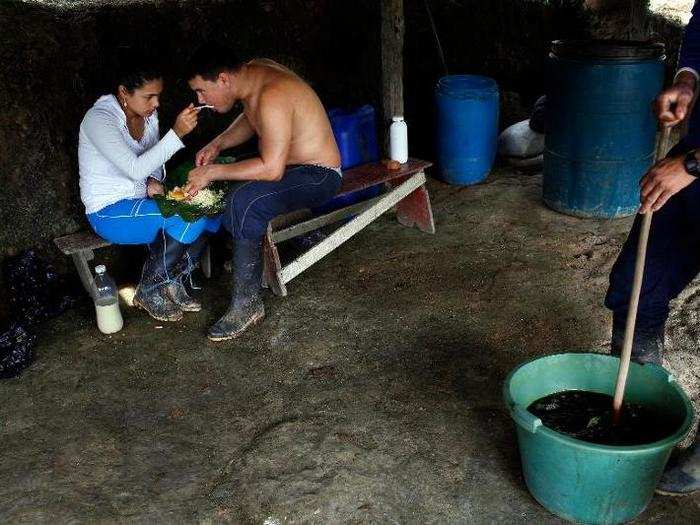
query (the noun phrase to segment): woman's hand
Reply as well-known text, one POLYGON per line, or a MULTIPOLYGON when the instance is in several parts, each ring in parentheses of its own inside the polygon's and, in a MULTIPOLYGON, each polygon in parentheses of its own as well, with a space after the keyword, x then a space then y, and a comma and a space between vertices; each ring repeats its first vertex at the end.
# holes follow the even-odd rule
POLYGON ((220 153, 220 147, 214 140, 204 147, 196 154, 195 161, 195 166, 204 166, 212 163, 220 153))
POLYGON ((191 103, 190 105, 181 112, 177 117, 173 126, 174 131, 180 139, 191 132, 197 126, 198 112, 191 103))
POLYGON ((191 170, 188 175, 188 180, 186 184, 183 188, 183 191, 191 196, 195 196, 199 191, 209 185, 213 180, 214 171, 217 167, 217 165, 205 166, 197 167, 191 170))
POLYGON ((641 205, 640 213, 644 214, 650 211, 655 212, 659 210, 668 200, 672 196, 692 183, 696 178, 688 173, 685 169, 683 162, 684 156, 669 158, 663 159, 654 165, 644 176, 640 181, 641 189, 641 205))
POLYGON ((160 182, 153 178, 149 177, 147 184, 147 196, 152 199, 156 195, 163 195, 165 192, 164 185, 160 182))

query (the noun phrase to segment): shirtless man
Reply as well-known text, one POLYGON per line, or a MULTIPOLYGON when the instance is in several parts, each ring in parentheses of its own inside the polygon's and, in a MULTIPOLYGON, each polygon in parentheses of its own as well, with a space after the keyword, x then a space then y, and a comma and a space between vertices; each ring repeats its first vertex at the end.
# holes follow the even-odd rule
POLYGON ((233 287, 230 307, 223 317, 208 330, 209 339, 217 341, 235 338, 265 316, 260 287, 262 270, 261 245, 269 220, 278 215, 299 209, 321 205, 335 195, 341 184, 340 156, 326 112, 314 90, 292 71, 270 60, 260 59, 245 63, 238 61, 231 51, 220 46, 209 44, 199 49, 190 61, 187 74, 188 82, 201 104, 209 104, 219 113, 228 113, 238 101, 242 102, 243 111, 228 128, 198 152, 184 190, 192 196, 214 180, 245 181, 226 196, 226 208, 221 221, 234 238, 233 287), (242 144, 257 134, 259 156, 231 164, 212 164, 220 151, 242 144))

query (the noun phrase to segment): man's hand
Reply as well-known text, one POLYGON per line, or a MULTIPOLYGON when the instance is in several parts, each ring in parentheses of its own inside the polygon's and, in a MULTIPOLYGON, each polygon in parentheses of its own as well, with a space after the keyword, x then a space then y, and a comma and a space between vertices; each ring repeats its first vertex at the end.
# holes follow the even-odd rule
POLYGON ((217 165, 208 165, 194 168, 188 173, 188 180, 183 189, 183 191, 191 196, 195 196, 198 192, 206 187, 214 180, 214 174, 219 166, 217 165))
POLYGON ((684 156, 662 159, 649 170, 640 181, 641 189, 641 204, 640 213, 644 214, 650 211, 656 212, 667 202, 669 198, 692 183, 696 178, 686 172, 683 163, 684 156))
POLYGON ((149 177, 147 184, 147 196, 152 199, 156 195, 163 195, 165 192, 163 184, 155 179, 149 177))
POLYGON ((219 155, 220 149, 219 145, 213 141, 207 145, 200 150, 196 155, 195 160, 195 165, 199 167, 211 164, 216 158, 219 155))
POLYGON ((674 126, 683 120, 688 114, 694 96, 695 84, 695 79, 693 75, 687 71, 683 71, 678 76, 673 85, 659 94, 654 103, 655 114, 663 126, 674 126))

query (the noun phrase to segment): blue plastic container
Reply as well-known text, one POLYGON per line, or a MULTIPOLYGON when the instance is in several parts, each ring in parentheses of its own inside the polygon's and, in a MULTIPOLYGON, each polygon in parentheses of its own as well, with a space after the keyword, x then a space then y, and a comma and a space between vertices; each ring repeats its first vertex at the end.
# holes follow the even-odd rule
MULTIPOLYGON (((328 114, 334 136, 340 152, 342 169, 347 169, 358 165, 379 161, 379 151, 377 139, 375 109, 370 105, 365 105, 358 108, 350 109, 331 109, 328 114)), ((382 186, 377 185, 340 197, 336 197, 324 205, 312 210, 316 214, 324 213, 375 197, 381 192, 382 186)))
POLYGON ((448 183, 461 186, 474 184, 484 181, 492 167, 496 154, 499 108, 499 94, 496 82, 491 78, 475 75, 452 75, 440 78, 435 89, 435 95, 437 111, 437 158, 441 178, 448 183))
POLYGON ((341 165, 343 169, 347 169, 362 164, 379 160, 379 151, 377 139, 375 109, 370 105, 365 105, 358 108, 350 109, 331 109, 328 114, 331 125, 341 156, 341 165))
POLYGON ((639 181, 653 161, 657 125, 650 105, 662 88, 664 75, 664 45, 627 41, 595 41, 555 41, 548 62, 546 120, 546 145, 544 157, 543 198, 546 204, 557 211, 581 217, 612 218, 635 214, 639 204, 639 181))

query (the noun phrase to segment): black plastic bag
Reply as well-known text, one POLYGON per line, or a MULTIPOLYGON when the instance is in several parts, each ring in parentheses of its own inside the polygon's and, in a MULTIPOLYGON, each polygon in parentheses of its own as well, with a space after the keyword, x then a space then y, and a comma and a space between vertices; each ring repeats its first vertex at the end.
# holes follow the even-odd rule
POLYGON ((9 302, 12 321, 26 327, 36 324, 56 316, 75 305, 78 295, 71 290, 65 279, 59 276, 51 266, 39 257, 31 250, 26 250, 15 256, 3 260, 3 279, 9 293, 9 302))
POLYGON ((34 357, 32 347, 36 336, 31 335, 20 325, 14 325, 0 335, 0 378, 8 378, 15 377, 20 374, 22 370, 32 362, 34 357))

